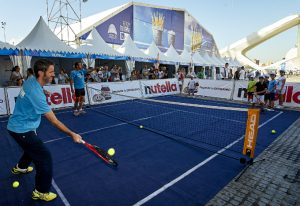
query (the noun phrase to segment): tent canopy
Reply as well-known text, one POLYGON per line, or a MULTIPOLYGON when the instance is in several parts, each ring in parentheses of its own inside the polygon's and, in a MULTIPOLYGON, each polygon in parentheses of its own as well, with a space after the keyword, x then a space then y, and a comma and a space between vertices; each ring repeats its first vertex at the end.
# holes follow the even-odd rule
POLYGON ((208 66, 210 65, 209 62, 208 62, 201 56, 199 52, 195 52, 192 57, 194 65, 199 66, 208 66))
POLYGON ((184 62, 180 56, 177 52, 175 48, 174 48, 172 44, 171 44, 167 51, 164 53, 165 55, 166 56, 171 59, 172 59, 173 62, 184 62))
POLYGON ((153 41, 149 47, 143 52, 147 55, 154 59, 158 60, 160 63, 165 64, 174 64, 176 63, 172 61, 172 59, 164 55, 156 45, 154 41, 153 41))
POLYGON ((133 59, 134 60, 144 62, 153 62, 157 61, 153 58, 152 58, 144 53, 139 49, 137 47, 130 36, 131 35, 127 35, 123 44, 116 50, 120 53, 125 56, 127 56, 133 59))
POLYGON ((50 29, 45 22, 41 16, 39 20, 37 23, 30 33, 20 42, 17 46, 23 49, 24 49, 24 54, 27 56, 35 56, 52 57, 75 58, 81 58, 85 56, 86 55, 80 54, 74 49, 67 45, 58 38, 50 29))
POLYGON ((0 40, 0 55, 18 55, 19 50, 14 46, 7 43, 1 42, 0 40))
POLYGON ((103 39, 100 35, 96 30, 95 28, 94 28, 89 35, 82 45, 78 48, 78 51, 82 53, 89 54, 91 55, 91 58, 105 59, 124 60, 127 58, 122 55, 108 45, 103 39))
POLYGON ((203 55, 203 58, 209 65, 214 66, 219 66, 218 63, 214 62, 216 61, 210 57, 206 51, 203 55))
POLYGON ((191 64, 192 58, 192 54, 188 51, 189 50, 185 47, 183 51, 180 56, 183 62, 181 63, 183 64, 187 64, 188 66, 190 62, 191 64))

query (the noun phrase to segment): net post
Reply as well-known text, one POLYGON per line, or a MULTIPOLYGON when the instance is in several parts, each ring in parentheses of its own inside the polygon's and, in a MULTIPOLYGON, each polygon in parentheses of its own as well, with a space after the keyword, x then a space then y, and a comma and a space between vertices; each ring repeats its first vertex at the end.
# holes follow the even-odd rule
POLYGON ((252 160, 254 157, 254 155, 257 137, 258 129, 260 114, 260 110, 255 108, 250 108, 252 109, 248 109, 248 116, 246 130, 245 138, 244 140, 243 155, 245 155, 251 158, 252 160))

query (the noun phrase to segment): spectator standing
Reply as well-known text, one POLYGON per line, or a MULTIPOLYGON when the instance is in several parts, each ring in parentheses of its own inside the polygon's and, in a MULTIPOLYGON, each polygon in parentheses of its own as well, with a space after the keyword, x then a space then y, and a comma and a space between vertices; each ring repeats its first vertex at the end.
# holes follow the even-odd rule
POLYGON ((69 79, 69 76, 68 75, 62 67, 58 76, 58 84, 63 84, 68 83, 69 79))
POLYGON ((274 72, 271 72, 270 74, 271 80, 269 82, 268 89, 267 93, 269 94, 269 108, 272 109, 274 108, 275 95, 276 91, 276 87, 277 81, 275 80, 275 76, 276 76, 274 72))
POLYGON ((239 74, 239 80, 245 80, 245 70, 243 66, 242 66, 240 71, 239 74))
POLYGON ((190 97, 191 92, 194 97, 194 92, 196 87, 196 83, 193 76, 191 76, 191 79, 188 84, 188 94, 190 97))
POLYGON ((20 68, 19 66, 15 66, 12 71, 11 75, 10 80, 13 84, 13 85, 17 85, 17 80, 22 79, 23 81, 23 78, 20 72, 20 68))
POLYGON ((283 97, 286 91, 285 82, 286 84, 285 69, 280 69, 280 76, 277 80, 277 92, 279 100, 279 106, 278 104, 277 108, 282 108, 283 106, 283 101, 284 97, 283 97))

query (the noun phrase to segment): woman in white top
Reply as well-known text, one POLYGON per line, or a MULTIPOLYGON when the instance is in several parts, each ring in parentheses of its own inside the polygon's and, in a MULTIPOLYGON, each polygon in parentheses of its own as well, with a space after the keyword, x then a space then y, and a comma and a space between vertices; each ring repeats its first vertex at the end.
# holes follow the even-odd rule
POLYGON ((58 84, 63 84, 68 83, 69 78, 67 74, 66 74, 64 69, 62 67, 58 76, 58 84))
POLYGON ((277 108, 282 108, 283 106, 283 99, 284 99, 283 97, 286 91, 285 82, 286 84, 285 70, 282 69, 278 72, 280 72, 280 76, 277 80, 277 91, 279 100, 279 104, 277 108))

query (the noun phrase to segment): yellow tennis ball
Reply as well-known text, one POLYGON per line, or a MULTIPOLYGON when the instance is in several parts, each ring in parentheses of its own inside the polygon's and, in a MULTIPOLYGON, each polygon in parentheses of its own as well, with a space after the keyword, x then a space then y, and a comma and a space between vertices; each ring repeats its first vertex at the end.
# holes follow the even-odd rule
POLYGON ((115 149, 114 148, 110 148, 110 150, 109 148, 107 153, 111 156, 113 156, 115 153, 115 149))
POLYGON ((273 135, 274 134, 277 132, 274 130, 271 131, 273 135))
POLYGON ((14 187, 12 188, 17 188, 19 186, 19 182, 18 181, 14 181, 12 185, 14 187))
POLYGON ((138 126, 142 129, 143 127, 143 125, 138 126))

